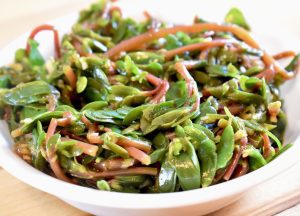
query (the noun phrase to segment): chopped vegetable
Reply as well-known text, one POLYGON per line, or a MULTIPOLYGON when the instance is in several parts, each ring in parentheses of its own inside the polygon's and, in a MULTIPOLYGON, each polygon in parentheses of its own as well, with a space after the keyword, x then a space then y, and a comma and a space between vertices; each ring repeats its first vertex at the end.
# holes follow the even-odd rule
POLYGON ((283 101, 279 95, 279 88, 281 84, 295 76, 299 66, 299 56, 291 51, 279 53, 273 56, 261 49, 259 45, 248 32, 249 26, 240 10, 236 8, 231 9, 226 16, 224 24, 210 23, 199 18, 191 25, 171 25, 148 16, 147 20, 138 22, 130 18, 124 18, 120 9, 110 6, 111 1, 101 0, 88 9, 81 12, 78 20, 70 32, 63 36, 60 43, 58 32, 54 26, 47 25, 37 26, 29 36, 26 49, 17 50, 12 64, 0 68, 0 114, 7 122, 16 143, 15 148, 18 155, 38 169, 63 181, 105 191, 144 193, 167 193, 207 187, 240 176, 264 166, 290 147, 283 144, 283 137, 286 126, 286 118, 282 107, 283 101), (44 59, 39 50, 39 44, 35 37, 40 31, 52 31, 54 36, 55 58, 44 59), (294 58, 286 68, 282 67, 277 60, 290 57, 294 58))

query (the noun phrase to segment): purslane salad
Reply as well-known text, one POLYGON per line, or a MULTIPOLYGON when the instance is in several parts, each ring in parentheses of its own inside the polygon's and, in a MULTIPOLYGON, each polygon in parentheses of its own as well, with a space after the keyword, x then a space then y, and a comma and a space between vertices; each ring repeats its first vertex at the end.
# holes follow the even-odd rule
POLYGON ((223 24, 210 23, 196 16, 192 25, 179 25, 166 23, 145 12, 145 21, 139 22, 122 16, 122 11, 108 1, 102 0, 81 12, 78 21, 73 26, 71 32, 63 36, 60 42, 58 30, 52 25, 42 25, 33 30, 28 39, 26 48, 17 50, 12 65, 0 67, 0 114, 7 122, 14 140, 16 153, 26 161, 39 170, 64 181, 101 190, 140 193, 162 193, 188 190, 206 187, 244 175, 265 165, 291 146, 282 144, 286 121, 282 99, 279 94, 279 88, 282 83, 294 77, 298 68, 298 55, 291 51, 283 52, 272 56, 264 50, 260 46, 250 35, 248 25, 242 13, 236 8, 231 9, 226 16, 223 24), (42 31, 46 31, 54 35, 55 57, 45 60, 39 51, 39 43, 34 37, 42 31), (277 61, 285 58, 291 58, 291 62, 285 68, 277 61))

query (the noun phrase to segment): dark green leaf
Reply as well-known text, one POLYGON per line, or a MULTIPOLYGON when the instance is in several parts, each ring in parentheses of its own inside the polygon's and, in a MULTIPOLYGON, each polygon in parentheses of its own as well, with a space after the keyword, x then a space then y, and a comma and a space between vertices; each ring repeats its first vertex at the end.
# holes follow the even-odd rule
POLYGON ((260 151, 251 145, 248 145, 246 149, 243 152, 243 157, 250 157, 250 166, 251 170, 255 170, 267 164, 266 160, 264 158, 261 154, 260 151))
POLYGON ((179 181, 180 185, 183 190, 189 190, 193 189, 200 188, 201 179, 200 166, 195 150, 193 146, 189 141, 184 138, 180 138, 182 139, 174 139, 170 145, 174 146, 176 142, 180 142, 183 147, 185 150, 179 153, 179 155, 174 154, 173 148, 171 147, 170 146, 169 153, 169 160, 171 165, 175 168, 179 181))
POLYGON ((217 155, 218 153, 217 168, 217 169, 221 169, 225 167, 231 159, 233 155, 234 147, 234 133, 233 129, 231 125, 227 125, 222 134, 220 142, 218 146, 217 155))
POLYGON ((294 58, 285 69, 288 71, 294 71, 296 68, 299 62, 300 56, 300 54, 299 54, 294 57, 294 58))
POLYGON ((44 104, 48 102, 48 100, 44 97, 51 94, 57 97, 59 96, 59 92, 53 87, 47 83, 43 81, 34 81, 32 82, 27 83, 23 84, 20 84, 14 88, 9 90, 4 96, 4 102, 11 105, 16 106, 22 106, 31 104, 36 103, 40 103, 44 104))
POLYGON ((176 174, 175 169, 171 165, 167 159, 165 159, 162 164, 160 172, 158 178, 158 191, 161 193, 173 192, 175 191, 176 181, 176 174))

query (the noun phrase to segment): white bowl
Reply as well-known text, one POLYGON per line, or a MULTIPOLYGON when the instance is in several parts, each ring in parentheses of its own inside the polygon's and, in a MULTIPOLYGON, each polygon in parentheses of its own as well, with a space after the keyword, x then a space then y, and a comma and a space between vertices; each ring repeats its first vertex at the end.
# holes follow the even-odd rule
MULTIPOLYGON (((206 188, 182 192, 165 194, 129 194, 113 192, 105 192, 66 183, 49 176, 37 170, 26 163, 15 154, 12 150, 13 143, 9 133, 5 122, 0 121, 0 165, 11 174, 22 181, 34 187, 51 194, 80 209, 96 215, 153 215, 181 215, 185 213, 189 215, 202 215, 219 209, 237 200, 241 195, 249 190, 256 185, 278 174, 297 162, 300 150, 300 140, 297 139, 300 126, 298 122, 300 116, 298 100, 300 89, 299 81, 296 79, 287 83, 282 90, 282 94, 285 100, 285 107, 287 114, 289 123, 286 135, 286 141, 294 143, 293 147, 275 160, 258 170, 236 179, 206 188)), ((219 7, 215 7, 216 0, 200 4, 201 1, 192 1, 186 0, 186 9, 178 13, 179 9, 176 4, 172 4, 172 10, 169 9, 170 1, 160 1, 159 6, 157 0, 152 1, 130 0, 130 4, 126 1, 121 3, 126 5, 125 10, 126 14, 132 14, 135 16, 140 12, 143 7, 152 13, 166 19, 180 21, 184 22, 191 21, 194 14, 201 12, 210 20, 214 20, 211 11, 218 16, 216 20, 220 20, 220 14, 224 15, 229 7, 234 1, 218 2, 219 7), (129 6, 135 4, 135 9, 129 6)), ((0 53, 0 65, 8 64, 12 61, 15 50, 20 47, 24 47, 28 34, 25 34, 18 39, 7 46, 0 53)), ((266 32, 265 43, 273 50, 280 50, 285 47, 294 48, 295 40, 293 37, 282 34, 283 39, 267 37, 272 28, 266 32)), ((244 4, 236 3, 252 18, 250 23, 254 26, 254 30, 263 30, 262 23, 266 25, 263 21, 254 18, 253 13, 258 14, 263 11, 268 2, 264 3, 260 2, 261 7, 248 7, 250 3, 244 4)), ((74 23, 77 17, 77 12, 49 23, 56 25, 61 33, 69 31, 71 24, 74 23)), ((43 33, 38 39, 41 43, 43 52, 47 55, 53 51, 52 44, 47 39, 47 35, 43 33)), ((277 23, 281 21, 275 19, 277 23)))

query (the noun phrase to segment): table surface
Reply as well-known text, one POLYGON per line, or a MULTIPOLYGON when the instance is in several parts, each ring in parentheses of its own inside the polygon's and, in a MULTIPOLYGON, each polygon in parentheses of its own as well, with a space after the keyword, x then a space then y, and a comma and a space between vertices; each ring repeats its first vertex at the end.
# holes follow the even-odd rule
MULTIPOLYGON (((300 215, 300 205, 296 205, 300 202, 300 162, 290 169, 270 180, 250 190, 239 200, 235 203, 219 211, 212 214, 212 216, 233 215, 271 215, 278 214, 278 216, 287 216, 300 215)), ((54 0, 50 1, 46 0, 26 0, 26 4, 21 0, 11 0, 2 2, 0 9, 0 26, 2 30, 0 37, 0 47, 2 47, 7 43, 22 33, 27 31, 37 25, 57 17, 76 11, 94 1, 95 0, 54 0)), ((0 168, 0 215, 42 215, 61 215, 84 216, 88 214, 74 208, 51 195, 45 193, 37 190, 21 182, 7 173, 6 171, 0 168)))

